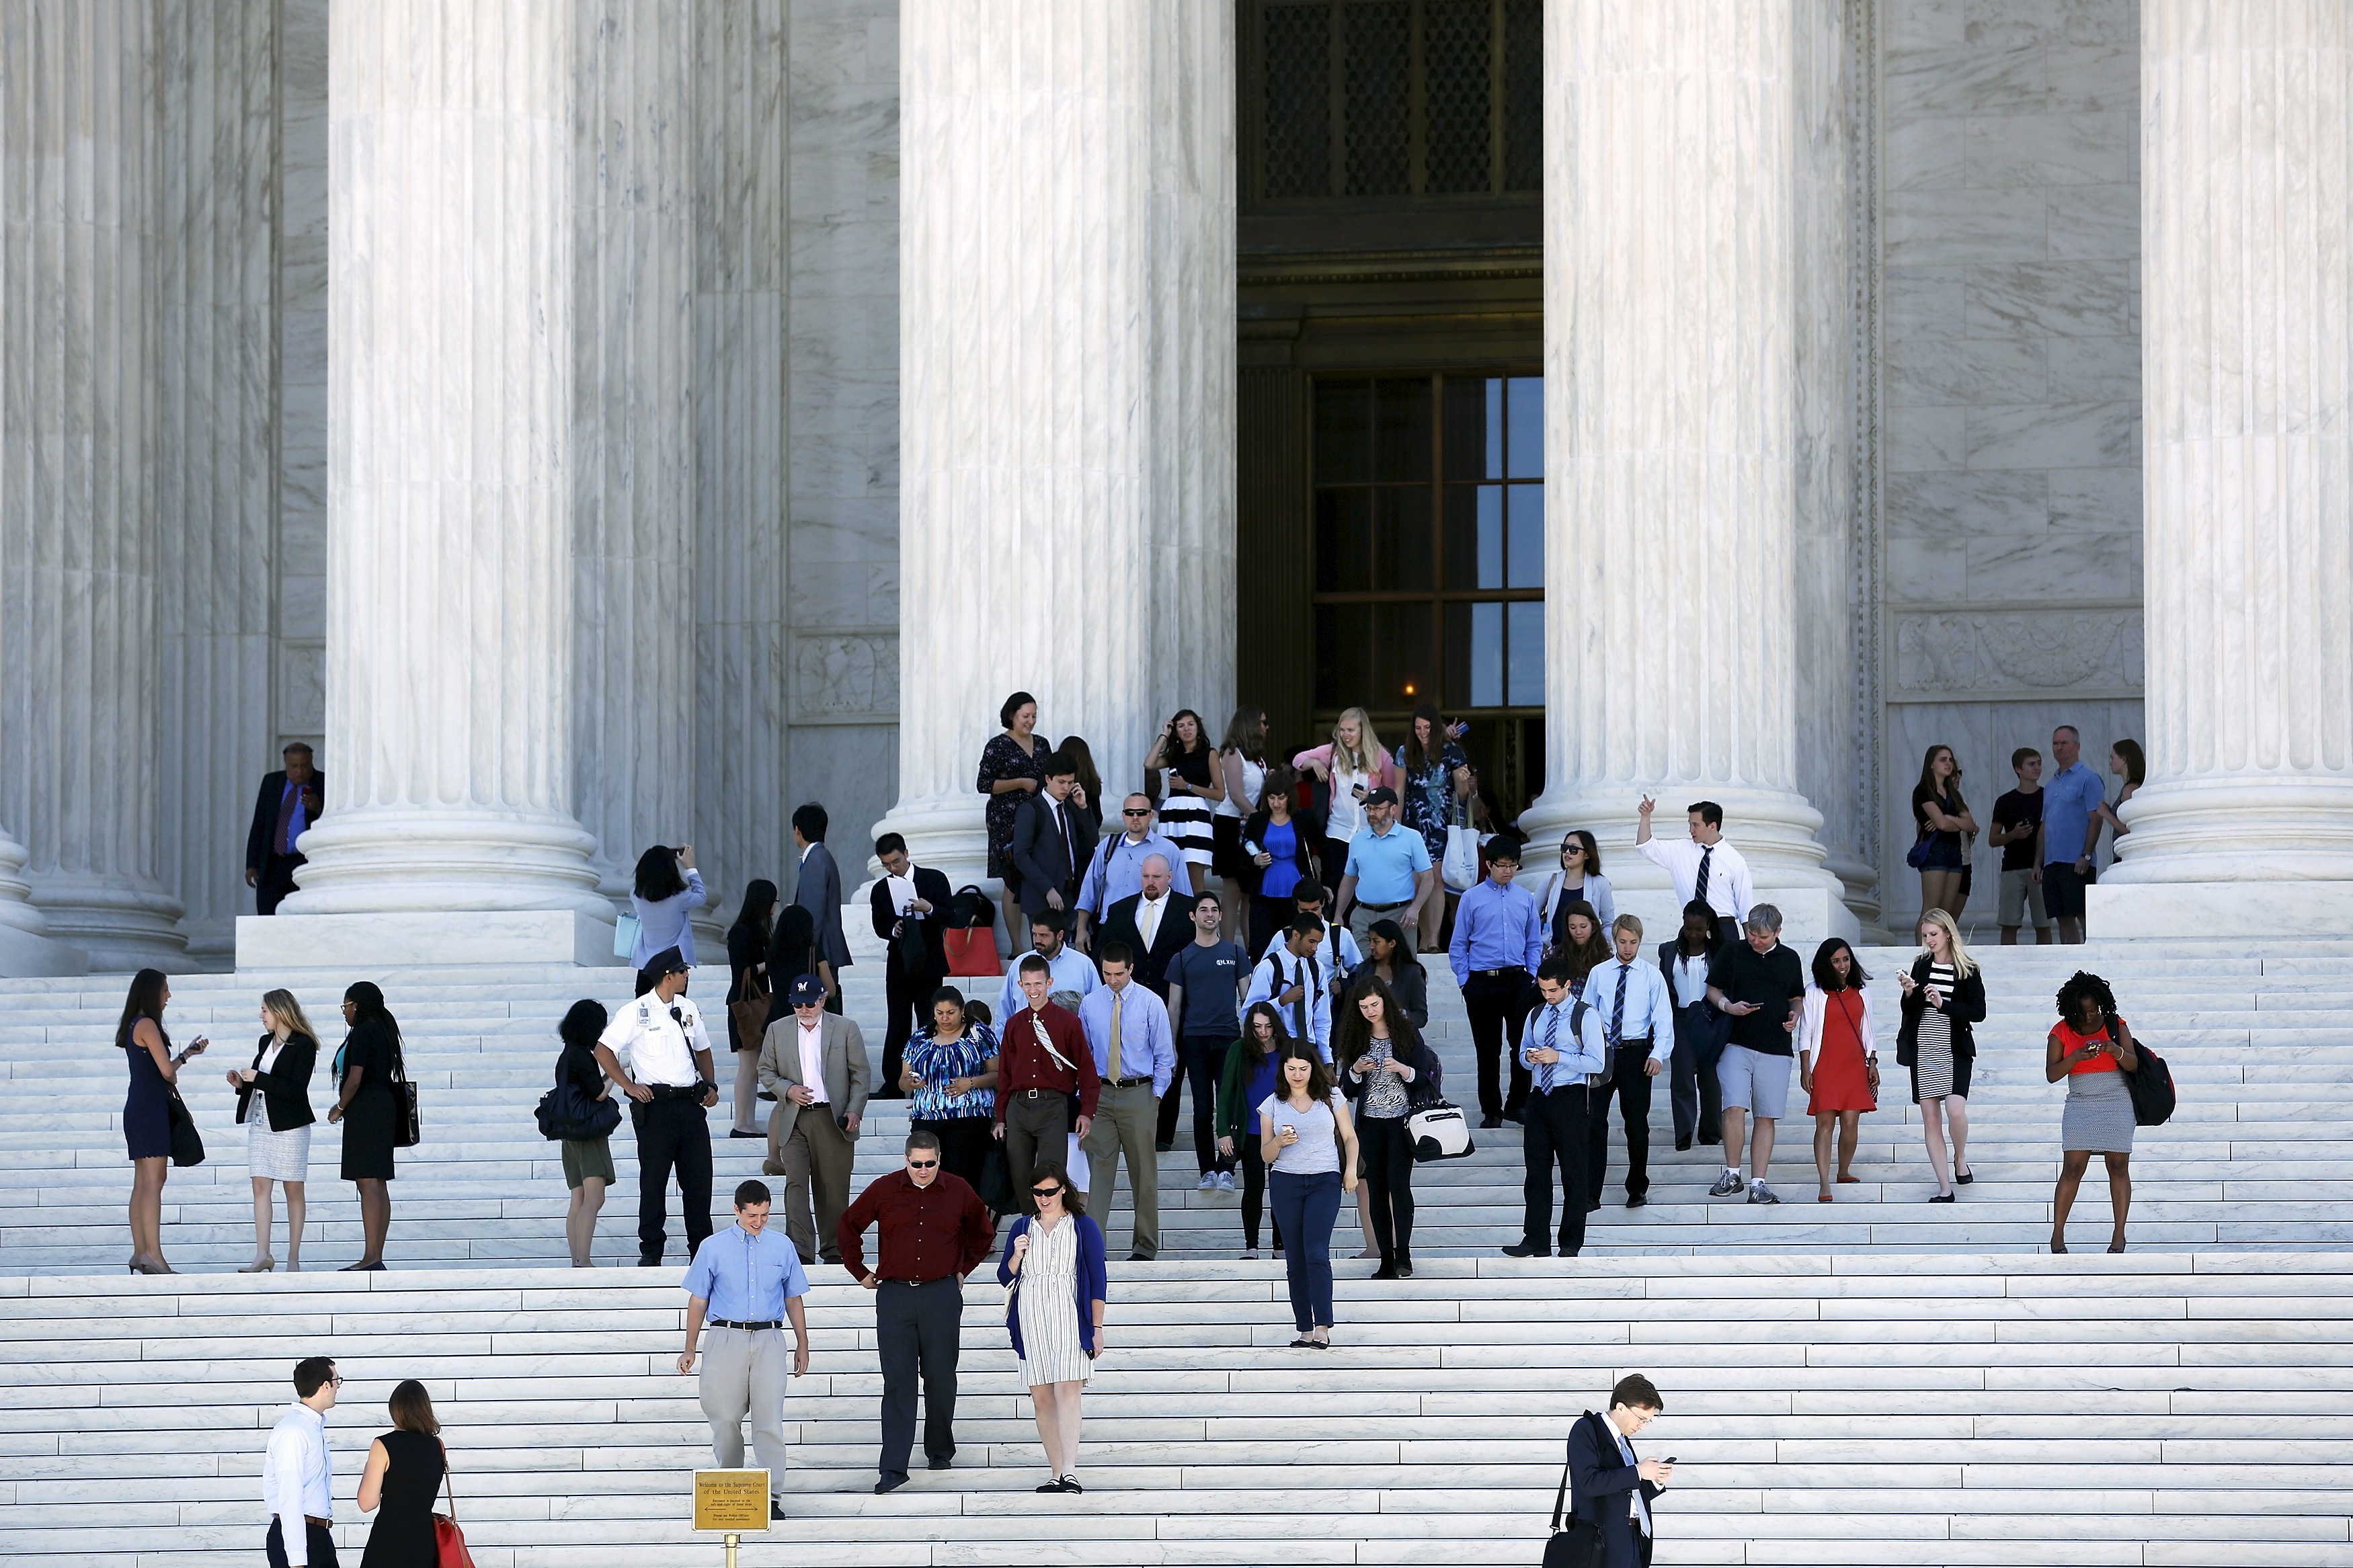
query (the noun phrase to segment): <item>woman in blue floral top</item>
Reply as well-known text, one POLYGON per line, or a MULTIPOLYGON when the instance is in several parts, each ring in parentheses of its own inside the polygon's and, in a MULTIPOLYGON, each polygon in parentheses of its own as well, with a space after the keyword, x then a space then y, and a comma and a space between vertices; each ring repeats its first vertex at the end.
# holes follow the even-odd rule
MULTIPOLYGON (((1424 703, 1415 710, 1406 742, 1396 750, 1395 760, 1402 780, 1402 825, 1422 836, 1433 867, 1442 864, 1457 795, 1467 791, 1470 776, 1466 755, 1456 742, 1463 725, 1448 726, 1434 704, 1424 703)), ((1434 898, 1426 900, 1419 921, 1418 947, 1423 952, 1438 951, 1438 936, 1446 900, 1434 898)))
POLYGON ((905 1048, 900 1087, 911 1094, 911 1129, 933 1131, 941 1140, 943 1168, 978 1188, 983 1163, 991 1146, 998 1063, 998 1040, 989 1026, 971 1021, 962 993, 944 985, 932 998, 933 1026, 927 1032, 911 1038, 905 1048))

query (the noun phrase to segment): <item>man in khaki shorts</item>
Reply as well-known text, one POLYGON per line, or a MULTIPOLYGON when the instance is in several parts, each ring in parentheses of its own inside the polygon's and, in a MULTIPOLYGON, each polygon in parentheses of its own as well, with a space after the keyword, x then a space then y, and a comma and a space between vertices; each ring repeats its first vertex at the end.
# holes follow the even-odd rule
POLYGON ((2011 763, 2019 787, 2000 796, 1994 805, 1989 844, 2002 850, 1999 914, 2001 945, 2014 945, 2030 911, 2039 944, 2050 944, 2053 936, 2042 893, 2041 840, 2042 817, 2042 754, 2031 747, 2021 747, 2013 752, 2011 763))

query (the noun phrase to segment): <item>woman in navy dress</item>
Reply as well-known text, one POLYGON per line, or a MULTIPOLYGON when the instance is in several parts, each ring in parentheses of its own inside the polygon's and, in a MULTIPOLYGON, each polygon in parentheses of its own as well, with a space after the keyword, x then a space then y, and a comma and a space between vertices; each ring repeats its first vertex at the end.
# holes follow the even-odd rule
POLYGON ((159 970, 141 969, 132 981, 114 1043, 125 1051, 130 1082, 122 1116, 128 1155, 135 1168, 129 1206, 129 1222, 134 1247, 128 1268, 132 1273, 164 1274, 174 1273, 163 1259, 160 1242, 161 1194, 168 1173, 171 1151, 171 1106, 178 1068, 209 1044, 203 1037, 174 1057, 160 1020, 170 995, 166 976, 159 970))

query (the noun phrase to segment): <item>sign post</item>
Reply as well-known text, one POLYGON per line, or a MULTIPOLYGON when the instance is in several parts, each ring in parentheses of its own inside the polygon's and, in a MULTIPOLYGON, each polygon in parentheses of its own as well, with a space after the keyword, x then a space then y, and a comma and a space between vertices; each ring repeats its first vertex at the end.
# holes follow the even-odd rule
POLYGON ((716 1531, 723 1534, 726 1568, 737 1568, 740 1533, 770 1529, 770 1472, 764 1468, 749 1469, 697 1469, 693 1476, 693 1529, 698 1531, 716 1531))

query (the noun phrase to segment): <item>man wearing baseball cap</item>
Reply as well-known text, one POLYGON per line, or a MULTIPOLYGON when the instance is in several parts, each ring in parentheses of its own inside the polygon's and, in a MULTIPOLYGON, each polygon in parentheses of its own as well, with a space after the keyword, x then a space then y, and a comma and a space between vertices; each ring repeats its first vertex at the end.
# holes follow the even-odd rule
POLYGON ((614 1013, 595 1050, 599 1065, 628 1097, 639 1162, 639 1266, 659 1267, 666 1243, 665 1222, 668 1186, 673 1169, 679 1184, 689 1259, 712 1233, 712 1156, 705 1110, 718 1101, 712 1050, 700 1013, 686 993, 691 967, 676 946, 654 954, 638 975, 636 1002, 614 1013))
POLYGON ((1336 918, 1346 925, 1361 945, 1366 944, 1370 925, 1383 918, 1394 919, 1408 933, 1415 930, 1424 900, 1433 893, 1436 878, 1427 846, 1418 831, 1398 828, 1399 799, 1395 790, 1385 786, 1373 790, 1364 800, 1366 825, 1350 839, 1345 872, 1338 891, 1336 918))
POLYGON ((854 1151, 872 1079, 872 1068, 858 1023, 827 1010, 827 989, 818 975, 805 974, 793 980, 786 994, 791 1011, 768 1022, 760 1053, 759 1081, 777 1100, 768 1122, 769 1153, 763 1171, 784 1178, 784 1223, 804 1262, 839 1263, 836 1229, 849 1201, 854 1151))

